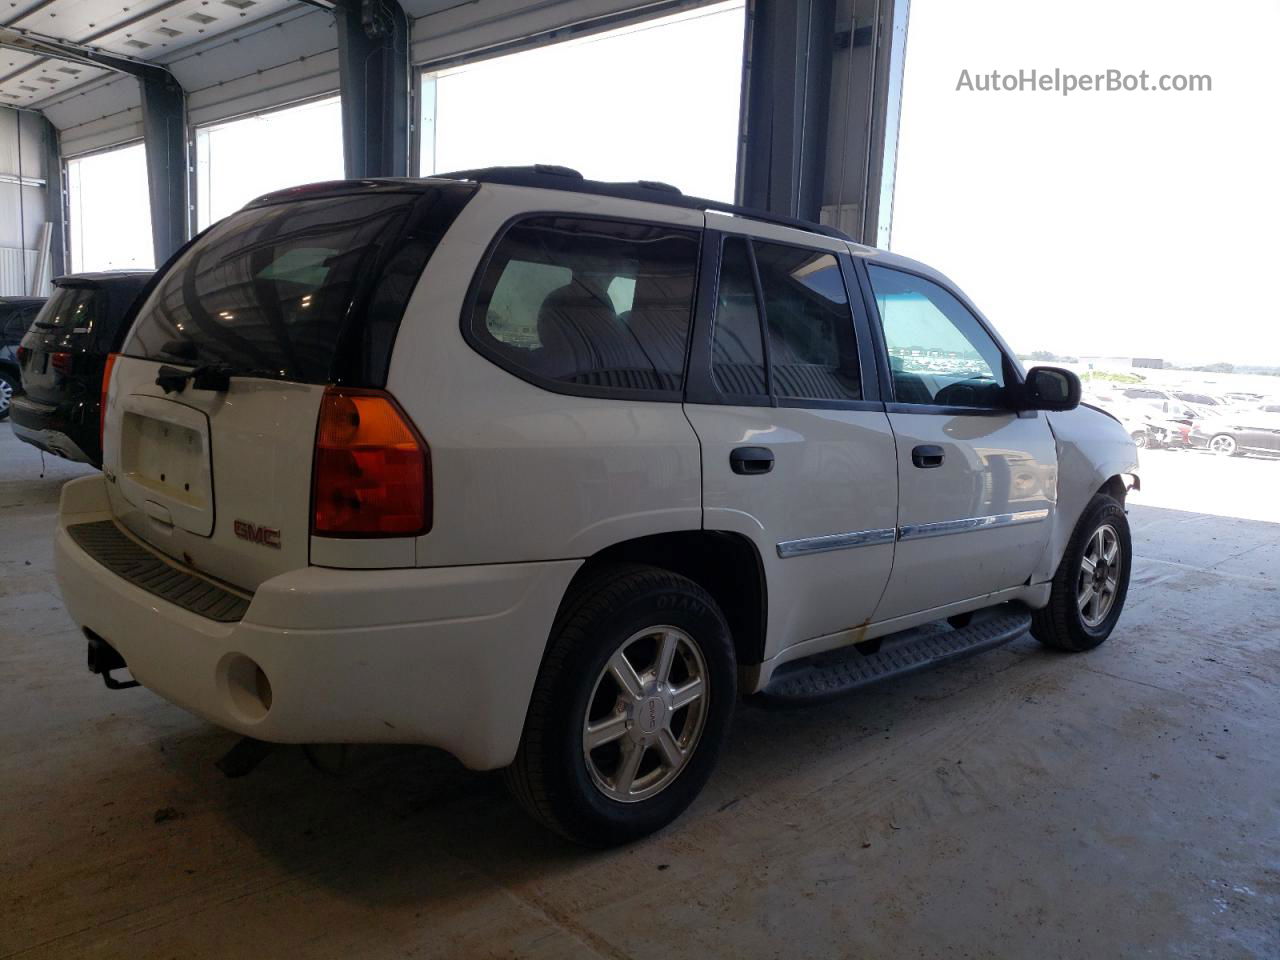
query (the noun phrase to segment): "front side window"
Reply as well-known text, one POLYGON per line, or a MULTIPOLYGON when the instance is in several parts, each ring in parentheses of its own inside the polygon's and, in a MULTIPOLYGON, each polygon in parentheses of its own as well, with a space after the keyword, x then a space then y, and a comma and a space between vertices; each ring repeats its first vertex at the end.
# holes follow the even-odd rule
POLYGON ((1004 398, 1004 368, 1002 352, 974 315, 950 292, 932 281, 894 269, 869 264, 868 271, 878 307, 889 356, 895 399, 901 403, 991 408, 1000 406, 1004 398))
POLYGON ((699 245, 698 233, 673 227, 562 216, 541 216, 517 223, 500 240, 481 279, 468 328, 473 341, 480 350, 521 376, 588 388, 672 394, 682 390, 685 352, 693 304, 699 245))

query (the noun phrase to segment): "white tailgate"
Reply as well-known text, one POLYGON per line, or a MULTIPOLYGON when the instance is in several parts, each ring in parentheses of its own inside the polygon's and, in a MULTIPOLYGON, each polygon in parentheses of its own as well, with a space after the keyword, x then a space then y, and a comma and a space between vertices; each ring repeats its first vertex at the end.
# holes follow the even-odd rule
POLYGON ((312 460, 317 417, 324 386, 236 376, 225 393, 187 388, 166 396, 154 382, 160 363, 121 356, 113 372, 104 441, 104 472, 109 479, 113 512, 130 531, 163 552, 225 582, 250 590, 267 578, 308 564, 312 460))

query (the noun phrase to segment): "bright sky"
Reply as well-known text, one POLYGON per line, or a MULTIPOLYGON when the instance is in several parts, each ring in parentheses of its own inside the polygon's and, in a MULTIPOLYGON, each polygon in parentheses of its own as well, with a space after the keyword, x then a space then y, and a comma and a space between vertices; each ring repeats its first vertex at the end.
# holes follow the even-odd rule
POLYGON ((68 161, 68 191, 71 270, 79 272, 132 268, 151 268, 155 267, 149 213, 149 200, 143 144, 139 143, 125 147, 68 161))
POLYGON ((1280 1, 1232 0, 1230 4, 1157 0, 911 0, 892 248, 942 269, 972 297, 1018 351, 1045 349, 1076 354, 1138 355, 1185 361, 1280 365, 1280 301, 1269 294, 1280 257, 1280 72, 1274 46, 1280 34, 1280 1), (1033 68, 1088 73, 1104 71, 1211 74, 1212 93, 987 93, 955 91, 961 70, 1013 72, 1033 68))
POLYGON ((226 216, 260 195, 289 186, 344 178, 340 100, 337 96, 299 106, 200 129, 197 133, 197 162, 198 230, 226 216))
POLYGON ((665 180, 691 195, 733 201, 744 27, 742 0, 735 0, 616 31, 484 61, 437 75, 434 168, 430 168, 428 78, 424 86, 424 172, 441 172, 489 165, 547 163, 573 167, 594 180, 665 180))

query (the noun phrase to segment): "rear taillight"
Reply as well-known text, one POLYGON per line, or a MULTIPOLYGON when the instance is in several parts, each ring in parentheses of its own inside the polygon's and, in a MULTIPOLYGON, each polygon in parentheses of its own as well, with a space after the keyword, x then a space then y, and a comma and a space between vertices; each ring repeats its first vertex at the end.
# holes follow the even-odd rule
POLYGON ((313 535, 347 537, 412 536, 427 532, 431 525, 429 449, 391 396, 382 391, 328 387, 322 399, 317 430, 313 471, 313 535))
POLYGON ((55 352, 50 354, 50 364, 56 372, 65 376, 71 373, 73 355, 68 352, 55 352))
POLYGON ((103 445, 110 381, 113 368, 119 354, 111 353, 106 358, 101 386, 100 403, 100 446, 103 445))
POLYGON ((31 349, 20 346, 17 349, 17 358, 20 367, 25 366, 27 358, 31 355, 31 349))

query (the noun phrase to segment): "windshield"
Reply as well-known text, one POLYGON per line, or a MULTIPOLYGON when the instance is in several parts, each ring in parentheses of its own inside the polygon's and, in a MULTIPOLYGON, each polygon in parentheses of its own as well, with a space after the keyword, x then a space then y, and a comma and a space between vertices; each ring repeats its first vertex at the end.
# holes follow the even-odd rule
POLYGON ((386 287, 395 298, 394 326, 438 237, 456 213, 456 204, 434 203, 446 221, 426 240, 399 242, 417 203, 440 200, 429 191, 317 197, 244 210, 213 226, 174 263, 143 307, 124 350, 126 355, 187 365, 216 365, 240 373, 319 383, 335 380, 335 362, 346 343, 357 349, 370 330, 351 330, 387 320, 386 287), (380 269, 383 273, 376 296, 369 296, 380 269))

